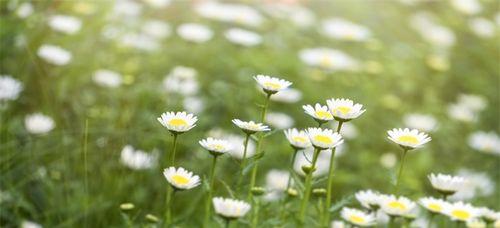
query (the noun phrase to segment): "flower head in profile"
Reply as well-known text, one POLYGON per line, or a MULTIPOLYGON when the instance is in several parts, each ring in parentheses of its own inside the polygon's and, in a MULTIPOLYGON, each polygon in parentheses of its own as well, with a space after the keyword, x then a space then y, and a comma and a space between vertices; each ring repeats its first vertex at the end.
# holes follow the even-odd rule
POLYGON ((272 77, 265 75, 256 75, 258 76, 254 76, 254 78, 260 86, 267 94, 271 95, 283 90, 287 89, 292 83, 288 81, 274 77, 272 77))
POLYGON ((344 207, 341 212, 341 217, 348 222, 355 226, 361 226, 361 227, 374 225, 376 220, 375 219, 374 215, 364 212, 360 210, 346 207, 344 207))
POLYGON ((470 147, 481 152, 493 154, 500 155, 500 137, 494 132, 488 132, 478 131, 471 134, 468 139, 468 143, 470 147))
POLYGON ((498 220, 500 220, 500 212, 495 211, 486 207, 481 207, 483 208, 479 208, 480 212, 480 215, 482 219, 489 223, 492 223, 498 220))
POLYGON ((393 195, 382 195, 381 198, 380 202, 380 206, 383 212, 391 216, 405 216, 403 217, 410 215, 412 211, 416 208, 416 203, 403 196, 397 197, 393 195))
POLYGON ((470 221, 480 216, 480 209, 476 208, 469 204, 459 201, 457 202, 448 204, 444 210, 443 213, 448 216, 451 220, 457 221, 466 222, 470 221))
POLYGON ((362 206, 368 209, 373 210, 378 209, 379 207, 380 198, 380 194, 371 190, 367 190, 363 191, 358 191, 355 195, 355 197, 362 206))
POLYGON ((229 220, 233 219, 237 219, 243 217, 251 208, 250 204, 247 203, 243 201, 233 199, 218 197, 214 197, 212 200, 216 214, 217 214, 224 218, 229 220))
POLYGON ((406 150, 409 150, 422 147, 425 144, 430 141, 431 141, 431 138, 425 133, 417 131, 419 130, 413 129, 411 130, 407 128, 403 129, 399 128, 400 129, 396 128, 393 129, 388 131, 388 138, 392 141, 396 143, 406 150))
POLYGON ((121 163, 130 168, 136 170, 142 170, 149 169, 155 167, 156 164, 158 159, 158 154, 154 153, 147 153, 143 151, 134 149, 131 145, 126 145, 122 150, 120 155, 120 159, 121 163))
POLYGON ((185 112, 176 112, 178 113, 170 112, 166 112, 161 115, 157 120, 165 127, 171 132, 174 134, 179 134, 188 131, 194 127, 196 126, 197 118, 197 117, 192 114, 189 114, 185 112))
POLYGON ((290 129, 288 129, 284 131, 286 137, 292 147, 298 150, 307 148, 311 146, 311 143, 307 134, 305 131, 301 130, 300 131, 294 128, 290 129))
POLYGON ((212 154, 216 156, 221 155, 227 152, 231 149, 231 146, 229 142, 225 140, 219 139, 215 139, 211 137, 198 141, 200 145, 207 150, 212 154))
POLYGON ((333 120, 333 117, 329 110, 327 106, 322 106, 321 104, 317 103, 316 103, 314 107, 310 105, 306 105, 302 106, 306 114, 307 114, 314 118, 318 123, 322 124, 327 122, 333 120))
POLYGON ((252 121, 246 122, 247 121, 242 121, 238 119, 233 119, 232 122, 246 133, 248 134, 252 134, 257 132, 270 131, 270 128, 267 126, 261 123, 256 123, 252 121))
POLYGON ((441 199, 437 199, 432 197, 425 197, 420 199, 419 200, 419 204, 426 209, 432 213, 442 213, 443 211, 446 207, 448 203, 448 202, 441 199))
POLYGON ((329 149, 333 148, 343 143, 343 140, 341 135, 336 132, 332 132, 334 131, 330 129, 312 128, 308 128, 307 131, 306 131, 312 144, 314 147, 322 150, 329 149))
POLYGON ((438 175, 432 173, 428 177, 428 178, 431 183, 432 187, 442 194, 447 195, 451 195, 458 191, 462 188, 466 181, 463 177, 440 174, 436 174, 438 175))
POLYGON ((55 125, 54 121, 51 117, 44 115, 40 113, 35 113, 27 116, 26 115, 25 121, 25 125, 26 129, 29 133, 36 134, 45 134, 49 132, 54 129, 55 125))
POLYGON ((165 177, 171 186, 177 190, 186 190, 191 189, 196 187, 201 183, 200 180, 199 176, 195 175, 193 175, 193 173, 188 171, 181 167, 177 168, 177 169, 174 167, 165 168, 163 173, 165 177))
POLYGON ((352 100, 346 99, 340 98, 342 99, 333 99, 327 100, 327 104, 329 108, 331 113, 334 117, 336 120, 345 122, 354 119, 358 117, 365 112, 365 109, 362 109, 363 105, 359 104, 355 104, 352 100))

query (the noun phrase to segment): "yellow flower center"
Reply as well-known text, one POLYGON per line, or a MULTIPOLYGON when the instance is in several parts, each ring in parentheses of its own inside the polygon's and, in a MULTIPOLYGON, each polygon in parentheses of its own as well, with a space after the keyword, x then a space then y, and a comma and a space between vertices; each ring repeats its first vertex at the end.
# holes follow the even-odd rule
POLYGON ((223 150, 224 148, 224 146, 219 144, 215 144, 214 146, 213 144, 213 148, 216 150, 223 150))
POLYGON ((258 124, 250 123, 248 124, 248 128, 254 130, 258 130, 259 129, 259 125, 258 124))
POLYGON ((343 106, 341 106, 334 109, 335 114, 337 112, 339 112, 345 115, 346 114, 347 114, 351 111, 351 107, 343 106))
POLYGON ((327 55, 326 55, 322 56, 322 57, 320 61, 320 66, 325 67, 331 67, 333 65, 332 62, 331 57, 327 55))
POLYGON ((307 143, 307 139, 305 137, 297 136, 292 138, 294 142, 295 141, 301 143, 307 143))
POLYGON ((324 111, 316 111, 315 114, 318 118, 323 119, 327 119, 332 118, 332 116, 330 112, 324 111))
POLYGON ((436 203, 432 203, 428 204, 428 207, 430 210, 438 212, 442 210, 442 209, 441 205, 440 205, 436 203))
POLYGON ((464 210, 456 209, 458 210, 453 210, 452 213, 453 216, 461 220, 466 220, 470 218, 470 213, 464 210))
POLYGON ((403 135, 405 136, 400 136, 398 139, 398 141, 405 143, 416 144, 419 142, 417 138, 413 136, 407 135, 403 135))
POLYGON ((332 143, 332 139, 330 137, 322 135, 317 135, 313 138, 317 141, 323 143, 328 144, 332 143))
POLYGON ((366 220, 362 217, 355 215, 351 215, 349 218, 352 222, 357 223, 364 223, 365 221, 366 220))
POLYGON ((397 201, 393 201, 389 203, 388 206, 395 209, 404 210, 406 209, 406 206, 402 203, 397 201))
POLYGON ((279 90, 281 87, 282 86, 278 83, 270 82, 266 82, 265 81, 264 86, 273 90, 279 90))
POLYGON ((170 125, 175 126, 184 126, 188 125, 186 121, 184 119, 178 118, 174 118, 170 120, 169 123, 170 125))
POLYGON ((179 175, 174 175, 173 174, 172 179, 176 184, 179 184, 183 185, 189 183, 189 179, 183 176, 179 175))

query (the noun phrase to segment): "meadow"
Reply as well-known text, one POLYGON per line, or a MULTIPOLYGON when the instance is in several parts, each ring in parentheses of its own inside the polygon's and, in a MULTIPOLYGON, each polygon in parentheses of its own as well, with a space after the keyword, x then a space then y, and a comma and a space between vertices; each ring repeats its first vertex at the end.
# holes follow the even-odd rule
POLYGON ((500 2, 495 0, 248 0, 234 1, 144 0, 0 0, 0 227, 265 227, 500 227, 500 140, 499 133, 500 77, 500 2), (213 200, 213 196, 243 201, 213 200), (179 166, 193 174, 179 173, 179 166))

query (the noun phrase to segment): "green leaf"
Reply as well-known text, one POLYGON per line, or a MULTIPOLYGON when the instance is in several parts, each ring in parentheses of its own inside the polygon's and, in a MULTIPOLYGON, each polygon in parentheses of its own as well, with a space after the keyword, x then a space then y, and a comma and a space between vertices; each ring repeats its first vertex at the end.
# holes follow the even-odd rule
POLYGON ((219 181, 223 184, 231 198, 235 198, 235 194, 234 193, 231 189, 227 183, 222 180, 219 181))
POLYGON ((268 132, 263 135, 263 138, 265 138, 274 134, 279 131, 277 129, 273 129, 275 130, 272 130, 268 132))
POLYGON ((353 195, 348 195, 350 196, 344 197, 338 201, 333 205, 330 207, 329 212, 334 212, 338 210, 344 206, 350 203, 350 202, 353 198, 353 195))

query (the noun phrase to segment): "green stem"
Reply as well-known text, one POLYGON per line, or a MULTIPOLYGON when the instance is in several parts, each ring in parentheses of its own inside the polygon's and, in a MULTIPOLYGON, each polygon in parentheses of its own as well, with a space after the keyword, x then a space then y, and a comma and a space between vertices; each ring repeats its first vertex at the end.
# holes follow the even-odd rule
POLYGON ((166 204, 167 206, 165 215, 166 219, 165 218, 166 224, 167 226, 171 224, 171 209, 174 196, 176 192, 176 190, 171 187, 172 188, 168 188, 167 193, 167 197, 166 204))
POLYGON ((218 156, 213 155, 215 156, 213 156, 212 164, 210 172, 210 186, 207 195, 206 203, 205 208, 205 216, 203 226, 205 227, 209 227, 210 220, 210 216, 211 200, 214 189, 215 177, 215 170, 217 159, 218 156))
POLYGON ((85 217, 84 222, 84 227, 87 227, 88 213, 89 198, 88 181, 88 166, 87 155, 88 145, 87 147, 88 141, 88 119, 85 120, 84 140, 83 150, 84 158, 84 178, 85 190, 84 213, 85 217))
POLYGON ((394 217, 393 216, 389 216, 389 219, 388 228, 393 228, 394 224, 394 217))
POLYGON ((396 181, 396 185, 395 189, 396 187, 395 193, 397 194, 399 193, 399 189, 400 179, 402 175, 404 164, 405 159, 407 151, 408 151, 407 149, 403 149, 403 153, 401 157, 401 163, 399 169, 397 179, 396 181))
POLYGON ((284 192, 284 196, 282 198, 280 216, 281 219, 279 220, 283 221, 284 220, 286 201, 287 197, 287 192, 291 185, 292 176, 293 168, 294 161, 295 161, 298 150, 299 149, 294 148, 294 150, 290 164, 289 169, 289 175, 286 188, 284 192))
MULTIPOLYGON (((334 160, 335 156, 336 148, 332 148, 332 153, 330 158, 329 167, 329 171, 327 185, 327 189, 325 208, 323 213, 324 213, 322 222, 323 226, 327 226, 329 220, 330 214, 329 210, 331 206, 332 190, 333 183, 334 165, 334 160)), ((340 134, 340 131, 343 124, 343 121, 338 121, 338 126, 336 132, 340 134)))
POLYGON ((258 219, 260 203, 260 199, 258 198, 256 198, 255 203, 254 209, 254 213, 252 217, 252 222, 251 226, 252 228, 256 228, 258 223, 258 219))
POLYGON ((173 133, 173 147, 172 152, 170 156, 170 159, 169 164, 172 166, 176 165, 175 164, 175 157, 177 145, 177 139, 178 135, 177 133, 173 133))
POLYGON ((229 228, 230 224, 230 220, 229 219, 225 219, 225 228, 229 228))
POLYGON ((430 228, 431 228, 433 217, 434 219, 434 213, 431 213, 428 219, 428 222, 427 227, 430 228))
POLYGON ((311 192, 312 182, 312 175, 314 171, 317 159, 319 154, 321 150, 317 148, 316 148, 314 152, 311 169, 310 170, 307 174, 306 176, 305 187, 304 196, 300 207, 299 216, 299 220, 302 226, 303 224, 304 226, 305 212, 307 207, 311 192))
POLYGON ((246 165, 246 160, 248 144, 250 136, 250 134, 246 134, 246 137, 244 143, 244 148, 242 160, 240 166, 240 172, 239 178, 237 184, 237 190, 241 190, 242 188, 241 183, 242 185, 242 180, 244 175, 243 172, 246 165))

